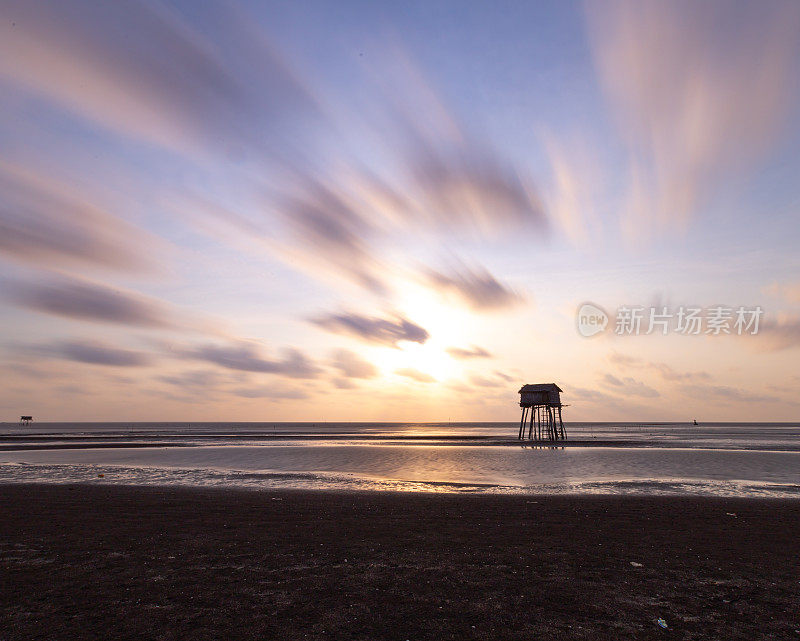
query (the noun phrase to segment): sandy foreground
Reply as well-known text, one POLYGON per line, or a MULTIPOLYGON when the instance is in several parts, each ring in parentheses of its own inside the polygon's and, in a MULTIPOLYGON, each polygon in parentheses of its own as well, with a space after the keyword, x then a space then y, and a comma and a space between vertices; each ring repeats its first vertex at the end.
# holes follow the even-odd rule
POLYGON ((0 485, 0 641, 15 639, 616 639, 800 639, 800 501, 746 499, 595 497, 554 497, 214 490, 53 485, 0 485))

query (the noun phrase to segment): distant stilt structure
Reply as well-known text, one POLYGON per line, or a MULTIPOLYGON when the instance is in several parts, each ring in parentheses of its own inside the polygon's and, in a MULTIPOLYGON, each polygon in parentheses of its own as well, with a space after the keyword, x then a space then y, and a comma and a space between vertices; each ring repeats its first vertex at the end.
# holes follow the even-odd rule
POLYGON ((518 437, 520 440, 551 441, 566 440, 566 432, 564 428, 562 417, 562 404, 560 400, 561 389, 554 383, 548 384, 526 384, 519 390, 522 413, 518 437))
POLYGON ((32 416, 26 416, 24 415, 20 417, 20 425, 30 425, 33 419, 32 416))

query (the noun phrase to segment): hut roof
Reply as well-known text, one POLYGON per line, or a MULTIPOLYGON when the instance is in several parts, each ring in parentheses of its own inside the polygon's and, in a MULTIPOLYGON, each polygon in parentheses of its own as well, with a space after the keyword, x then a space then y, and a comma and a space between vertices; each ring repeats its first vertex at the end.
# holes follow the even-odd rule
POLYGON ((527 384, 522 387, 519 391, 519 393, 528 392, 553 391, 564 392, 554 383, 544 383, 542 384, 527 384))

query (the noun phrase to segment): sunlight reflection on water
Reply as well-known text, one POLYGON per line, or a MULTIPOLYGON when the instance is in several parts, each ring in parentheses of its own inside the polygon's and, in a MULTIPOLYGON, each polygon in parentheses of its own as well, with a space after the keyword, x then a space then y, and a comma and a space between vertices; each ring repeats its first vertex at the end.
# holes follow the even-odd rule
POLYGON ((56 449, 0 452, 0 481, 93 482, 160 485, 165 484, 242 487, 282 487, 338 489, 528 493, 580 493, 711 494, 733 496, 797 496, 800 489, 800 451, 642 447, 536 447, 513 445, 406 445, 387 442, 296 440, 282 439, 276 442, 183 447, 157 447, 89 449, 56 449))

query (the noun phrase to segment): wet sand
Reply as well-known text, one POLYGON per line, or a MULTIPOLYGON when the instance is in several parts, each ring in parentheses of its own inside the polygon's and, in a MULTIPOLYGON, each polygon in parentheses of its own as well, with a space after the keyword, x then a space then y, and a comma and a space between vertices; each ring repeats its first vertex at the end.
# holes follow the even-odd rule
POLYGON ((637 497, 548 497, 230 490, 32 485, 0 485, 0 639, 508 639, 800 639, 800 500, 637 497))

